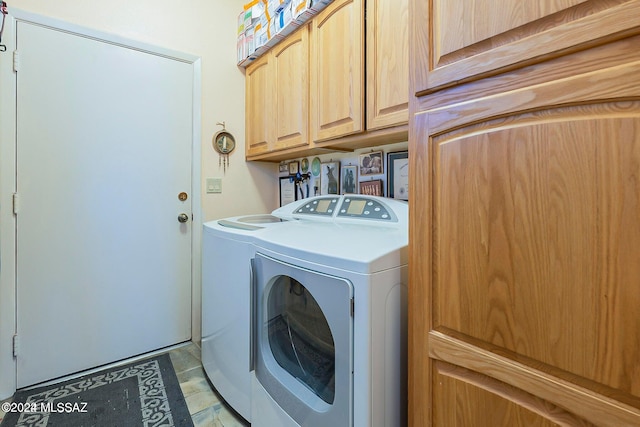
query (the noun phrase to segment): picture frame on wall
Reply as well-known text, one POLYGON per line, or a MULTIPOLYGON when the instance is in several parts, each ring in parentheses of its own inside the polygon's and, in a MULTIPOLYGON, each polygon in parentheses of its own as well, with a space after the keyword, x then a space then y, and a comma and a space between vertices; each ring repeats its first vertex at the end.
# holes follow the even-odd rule
POLYGON ((380 178, 375 180, 365 181, 361 181, 359 184, 359 188, 360 194, 364 195, 377 196, 383 196, 383 182, 380 178))
POLYGON ((389 198, 393 198, 408 201, 409 195, 409 178, 408 171, 409 167, 408 162, 408 151, 402 151, 400 152, 396 152, 388 153, 387 158, 387 167, 388 171, 387 178, 387 194, 389 198))
POLYGON ((288 177, 279 177, 279 184, 280 206, 283 206, 289 203, 296 201, 296 196, 295 185, 294 181, 288 177))
POLYGON ((383 151, 377 151, 373 152, 365 153, 359 155, 359 159, 360 175, 364 176, 382 174, 384 173, 383 155, 383 151))
POLYGON ((298 173, 300 169, 300 165, 298 161, 293 161, 289 163, 288 164, 288 170, 290 175, 294 175, 298 173))
POLYGON ((303 158, 301 161, 301 172, 304 173, 308 173, 310 169, 310 166, 309 161, 307 158, 303 158))
POLYGON ((340 184, 341 182, 341 189, 340 194, 358 194, 358 167, 355 165, 349 165, 347 166, 342 166, 341 173, 340 184))
POLYGON ((321 182, 321 195, 332 194, 340 194, 340 163, 336 161, 332 161, 330 162, 326 162, 321 164, 321 170, 320 174, 321 182))

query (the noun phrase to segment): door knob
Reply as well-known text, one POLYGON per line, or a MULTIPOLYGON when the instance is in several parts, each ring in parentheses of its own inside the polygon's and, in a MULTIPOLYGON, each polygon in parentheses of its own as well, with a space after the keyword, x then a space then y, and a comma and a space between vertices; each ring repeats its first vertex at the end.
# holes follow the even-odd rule
POLYGON ((187 214, 186 213, 182 213, 178 215, 178 221, 181 223, 185 223, 187 222, 189 218, 187 214))

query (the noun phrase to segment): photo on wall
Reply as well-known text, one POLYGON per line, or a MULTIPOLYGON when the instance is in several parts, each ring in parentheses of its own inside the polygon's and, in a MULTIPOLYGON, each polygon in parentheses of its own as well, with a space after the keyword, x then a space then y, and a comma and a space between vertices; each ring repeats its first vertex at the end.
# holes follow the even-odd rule
POLYGON ((349 165, 347 166, 343 166, 341 170, 341 177, 340 181, 341 185, 341 190, 340 194, 358 194, 358 167, 354 165, 349 165))
POLYGON ((387 193, 388 197, 408 201, 409 195, 408 159, 408 151, 403 151, 401 152, 396 152, 388 153, 387 167, 388 171, 387 184, 388 184, 387 193))
POLYGON ((332 162, 321 163, 320 179, 321 177, 321 195, 332 194, 340 194, 340 162, 332 162))
POLYGON ((279 190, 280 202, 280 206, 284 206, 297 200, 296 193, 295 185, 293 180, 289 176, 285 177, 280 177, 279 180, 280 185, 279 190))
POLYGON ((383 191, 383 181, 379 179, 376 180, 364 181, 359 182, 360 194, 374 196, 384 196, 383 191))
POLYGON ((383 151, 376 151, 362 154, 359 156, 360 174, 362 176, 382 174, 384 172, 383 165, 383 151))

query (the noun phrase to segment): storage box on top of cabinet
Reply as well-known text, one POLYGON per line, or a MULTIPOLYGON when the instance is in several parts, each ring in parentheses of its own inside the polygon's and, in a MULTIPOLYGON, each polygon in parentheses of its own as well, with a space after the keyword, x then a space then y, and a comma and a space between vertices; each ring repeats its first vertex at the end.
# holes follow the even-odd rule
POLYGON ((254 0, 244 6, 238 21, 238 45, 237 49, 238 55, 237 60, 239 66, 243 67, 247 66, 281 41, 286 36, 308 21, 334 0, 254 0))

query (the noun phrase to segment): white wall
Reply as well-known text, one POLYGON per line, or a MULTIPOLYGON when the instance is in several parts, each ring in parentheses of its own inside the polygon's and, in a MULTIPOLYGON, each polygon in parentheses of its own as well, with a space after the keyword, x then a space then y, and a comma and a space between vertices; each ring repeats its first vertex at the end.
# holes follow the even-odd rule
MULTIPOLYGON (((248 213, 262 213, 273 210, 278 204, 277 165, 268 163, 245 163, 244 158, 244 72, 236 66, 236 32, 237 18, 246 0, 187 0, 180 2, 164 0, 112 0, 108 1, 88 0, 61 0, 55 1, 22 0, 9 4, 9 14, 13 8, 164 48, 191 54, 201 58, 202 117, 201 136, 202 175, 200 188, 205 189, 204 181, 206 177, 223 177, 223 194, 202 194, 202 220, 207 220, 248 213), (218 165, 218 157, 211 145, 211 137, 222 128, 215 123, 226 121, 226 129, 236 137, 237 147, 231 158, 226 173, 218 165)), ((12 180, 0 169, 0 188, 2 195, 0 236, 2 240, 0 250, 0 400, 10 396, 15 386, 15 366, 11 354, 11 339, 14 329, 15 280, 11 268, 7 268, 12 262, 10 197, 13 190, 6 186, 12 180)), ((200 340, 200 290, 197 282, 194 291, 194 339, 200 340)), ((3 150, 2 155, 8 158, 15 155, 10 147, 13 135, 0 129, 3 150)), ((0 57, 4 64, 0 71, 5 82, 11 81, 10 56, 9 51, 0 57)), ((12 91, 10 85, 0 86, 4 93, 12 91)), ((12 107, 4 101, 0 107, 4 111, 12 107)))

